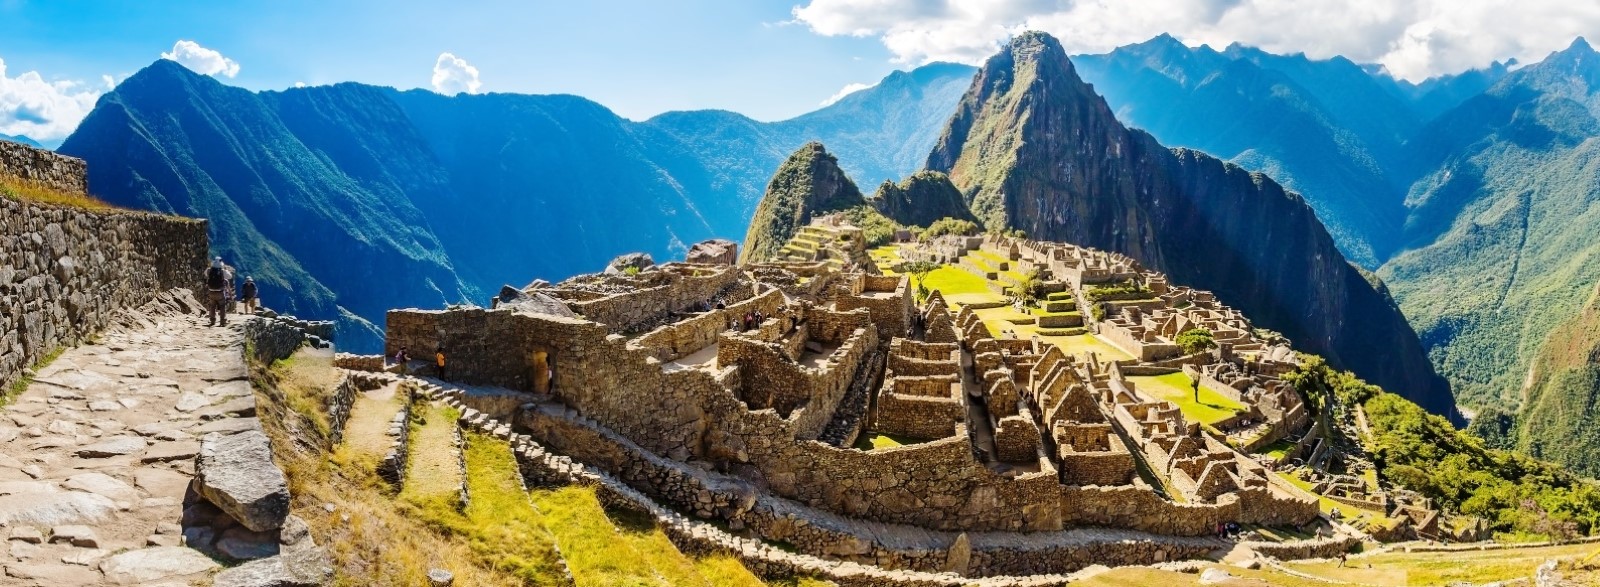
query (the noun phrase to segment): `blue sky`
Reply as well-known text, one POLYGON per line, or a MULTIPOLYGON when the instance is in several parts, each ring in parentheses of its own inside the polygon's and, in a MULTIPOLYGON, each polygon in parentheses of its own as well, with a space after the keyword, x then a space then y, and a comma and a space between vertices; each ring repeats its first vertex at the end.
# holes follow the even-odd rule
POLYGON ((1101 52, 1168 32, 1188 44, 1221 47, 1236 41, 1278 53, 1303 52, 1315 59, 1343 55, 1361 63, 1379 63, 1396 76, 1416 80, 1514 58, 1528 63, 1567 45, 1574 36, 1600 37, 1600 3, 1557 0, 622 0, 435 2, 344 0, 256 2, 157 2, 62 0, 0 0, 0 134, 28 134, 49 144, 61 141, 110 85, 166 54, 226 83, 259 90, 354 81, 405 88, 583 95, 635 120, 679 109, 722 108, 770 121, 808 112, 843 88, 874 83, 889 72, 935 61, 978 63, 1010 35, 1030 28, 1051 32, 1073 53, 1101 52))

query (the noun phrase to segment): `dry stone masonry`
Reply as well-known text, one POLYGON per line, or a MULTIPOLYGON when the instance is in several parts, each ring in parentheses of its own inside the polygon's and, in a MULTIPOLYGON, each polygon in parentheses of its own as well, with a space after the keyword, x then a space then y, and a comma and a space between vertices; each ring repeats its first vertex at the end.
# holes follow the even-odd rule
MULTIPOLYGON (((1094 563, 1143 564, 1203 556, 1223 545, 1211 537, 1224 522, 1301 527, 1318 521, 1318 502, 1233 446, 1227 433, 1188 422, 1177 406, 1141 391, 1130 377, 1186 372, 1251 407, 1235 424, 1253 434, 1302 434, 1308 423, 1297 394, 1275 377, 1293 367, 1293 354, 1260 340, 1244 319, 1203 292, 1167 286, 1163 278, 1099 251, 994 237, 963 241, 957 254, 980 252, 1004 271, 1037 270, 1046 276, 1051 330, 1110 328, 1123 324, 1082 316, 1077 299, 1117 305, 1126 330, 1149 328, 1128 341, 1147 343, 1129 362, 1070 355, 1036 338, 994 337, 968 303, 955 312, 937 291, 919 308, 905 278, 859 271, 857 229, 828 217, 799 232, 785 260, 734 267, 719 262, 662 264, 505 292, 494 309, 394 310, 388 314, 387 351, 447 349, 450 380, 511 390, 501 394, 425 388, 463 410, 463 422, 514 441, 529 484, 596 483, 652 512, 675 510, 796 547, 801 555, 886 569, 970 577, 1060 576, 1094 563), (1210 327, 1225 347, 1217 352, 1173 355, 1162 346, 1187 327, 1210 327), (1135 295, 1086 297, 1086 286, 1136 280, 1135 295), (881 449, 868 440, 888 436, 898 441, 881 449)), ((397 370, 377 357, 341 357, 342 367, 397 370)))
MULTIPOLYGON (((208 245, 205 221, 129 211, 96 211, 42 204, 0 195, 0 334, 0 389, 8 388, 26 369, 56 349, 79 343, 107 326, 117 310, 137 308, 170 289, 196 287, 206 259, 208 245)), ((87 194, 84 161, 0 140, 0 176, 12 176, 74 194, 87 194)))

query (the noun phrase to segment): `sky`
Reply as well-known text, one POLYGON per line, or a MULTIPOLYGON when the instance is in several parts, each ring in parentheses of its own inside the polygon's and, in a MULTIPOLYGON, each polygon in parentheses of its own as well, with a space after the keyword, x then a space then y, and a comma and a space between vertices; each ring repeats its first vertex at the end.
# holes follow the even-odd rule
POLYGON ((1070 53, 1092 53, 1170 33, 1191 46, 1239 42, 1279 53, 1303 52, 1314 59, 1343 55, 1357 62, 1381 64, 1395 76, 1416 81, 1509 59, 1534 62, 1580 35, 1600 40, 1600 2, 1589 0, 676 0, 499 1, 440 3, 390 1, 160 2, 0 0, 0 134, 23 134, 50 145, 62 140, 116 82, 159 59, 171 59, 232 85, 263 91, 346 81, 453 92, 570 93, 592 99, 636 121, 670 110, 725 108, 765 121, 793 117, 876 82, 889 72, 939 60, 978 64, 1014 33, 1034 28, 1056 34, 1070 53))

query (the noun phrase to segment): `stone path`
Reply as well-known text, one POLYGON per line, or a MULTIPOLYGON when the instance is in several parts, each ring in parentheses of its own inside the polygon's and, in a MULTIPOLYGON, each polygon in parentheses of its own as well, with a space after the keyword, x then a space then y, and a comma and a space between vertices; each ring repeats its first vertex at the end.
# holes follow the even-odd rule
POLYGON ((231 415, 253 415, 255 406, 242 349, 241 320, 228 328, 209 328, 172 296, 123 317, 95 343, 68 350, 38 373, 33 383, 10 405, 0 409, 0 533, 8 542, 0 554, 1 584, 24 586, 141 585, 207 584, 218 564, 197 551, 181 546, 183 503, 202 436, 212 428, 240 421, 218 419, 231 415))

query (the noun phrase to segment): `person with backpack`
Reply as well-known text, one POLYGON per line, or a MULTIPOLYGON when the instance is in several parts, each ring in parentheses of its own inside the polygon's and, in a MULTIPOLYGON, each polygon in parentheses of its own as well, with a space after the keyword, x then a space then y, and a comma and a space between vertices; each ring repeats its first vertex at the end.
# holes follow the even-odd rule
POLYGON ((204 279, 207 290, 207 302, 210 320, 207 326, 217 326, 219 315, 221 325, 226 326, 227 322, 226 303, 224 293, 227 286, 228 277, 224 268, 222 257, 218 256, 213 261, 211 265, 205 272, 204 279))
POLYGON ((257 287, 252 277, 247 276, 240 290, 240 300, 244 305, 246 314, 254 314, 258 292, 257 287))

